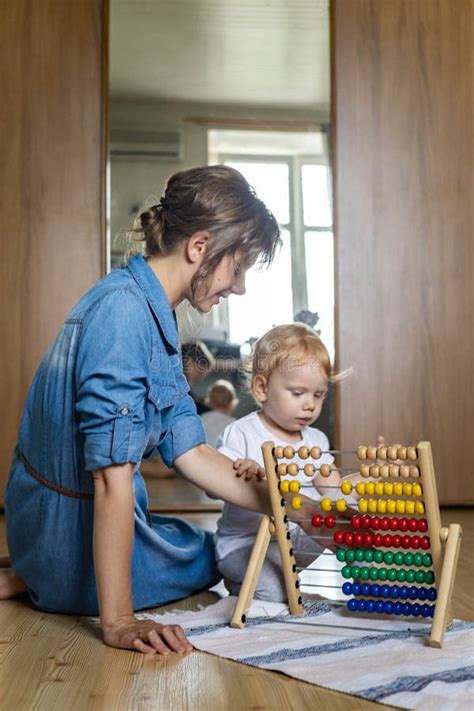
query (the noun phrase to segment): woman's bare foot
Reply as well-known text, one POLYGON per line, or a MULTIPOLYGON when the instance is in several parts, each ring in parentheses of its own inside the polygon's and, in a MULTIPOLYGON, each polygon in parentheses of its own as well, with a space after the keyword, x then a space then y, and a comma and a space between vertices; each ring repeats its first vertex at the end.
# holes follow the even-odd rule
POLYGON ((25 592, 27 588, 23 582, 15 573, 12 568, 6 568, 4 569, 0 569, 0 600, 10 599, 25 592))

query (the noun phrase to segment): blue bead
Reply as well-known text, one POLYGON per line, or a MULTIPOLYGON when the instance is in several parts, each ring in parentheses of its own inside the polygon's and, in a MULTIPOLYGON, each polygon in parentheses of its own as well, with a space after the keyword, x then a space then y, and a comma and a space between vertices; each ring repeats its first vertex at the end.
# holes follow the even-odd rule
POLYGON ((403 603, 402 611, 404 616, 410 616, 411 614, 411 604, 409 603, 405 603, 404 605, 403 603))
POLYGON ((425 604, 421 606, 421 616, 425 618, 430 617, 430 606, 425 604))
POLYGON ((434 588, 429 588, 427 594, 428 600, 432 601, 436 600, 437 595, 436 593, 436 589, 434 588))
POLYGON ((408 597, 408 587, 406 586, 401 586, 400 589, 400 598, 403 599, 407 599, 408 597))
POLYGON ((366 610, 366 600, 364 599, 362 599, 358 601, 358 611, 363 612, 366 610))
POLYGON ((389 601, 386 601, 384 604, 384 613, 389 614, 393 613, 392 612, 393 607, 393 603, 389 601))
POLYGON ((419 588, 418 593, 418 599, 422 600, 426 600, 427 598, 427 589, 425 588, 419 588))
POLYGON ((353 595, 357 596, 360 595, 361 591, 361 585, 358 583, 354 583, 353 586, 352 591, 353 595))
POLYGON ((386 585, 382 585, 380 591, 381 597, 387 598, 390 594, 390 586, 386 585))
POLYGON ((366 611, 370 613, 372 613, 374 612, 376 608, 376 604, 374 600, 367 600, 366 611))
POLYGON ((431 605, 433 606, 430 606, 430 617, 433 617, 434 615, 435 610, 436 606, 435 605, 431 605))
POLYGON ((402 613, 402 604, 399 602, 395 602, 393 605, 393 613, 396 615, 401 615, 402 613))
POLYGON ((412 605, 412 615, 416 617, 420 616, 421 612, 421 606, 417 603, 416 603, 412 605))
POLYGON ((399 597, 400 590, 399 586, 395 585, 394 584, 391 588, 391 598, 394 599, 398 599, 399 597))
POLYGON ((418 597, 418 590, 416 587, 412 586, 408 589, 408 595, 409 599, 414 600, 416 600, 418 597))
POLYGON ((380 594, 380 587, 378 584, 375 584, 371 585, 371 595, 375 597, 378 597, 380 594))
POLYGON ((383 613, 384 609, 384 604, 382 600, 376 602, 376 612, 379 613, 383 613))
POLYGON ((363 595, 367 596, 371 594, 371 585, 367 583, 363 583, 361 587, 361 591, 363 595))
POLYGON ((352 599, 347 602, 347 608, 351 611, 357 611, 358 607, 358 601, 354 599, 352 599))
POLYGON ((350 595, 352 592, 352 584, 348 582, 345 582, 342 587, 342 590, 345 595, 350 595))

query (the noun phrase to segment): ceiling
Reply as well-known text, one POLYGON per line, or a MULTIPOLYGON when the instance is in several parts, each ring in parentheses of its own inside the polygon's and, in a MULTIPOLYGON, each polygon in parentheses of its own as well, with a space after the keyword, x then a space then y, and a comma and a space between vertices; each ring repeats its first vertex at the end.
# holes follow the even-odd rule
POLYGON ((327 109, 330 97, 329 62, 329 0, 110 0, 110 89, 112 98, 196 102, 206 104, 327 109))

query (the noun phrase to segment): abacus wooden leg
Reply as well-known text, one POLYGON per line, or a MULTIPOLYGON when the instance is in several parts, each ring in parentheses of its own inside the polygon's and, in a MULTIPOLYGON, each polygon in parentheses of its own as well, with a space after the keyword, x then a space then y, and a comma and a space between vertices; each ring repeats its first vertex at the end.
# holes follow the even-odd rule
POLYGON ((274 524, 268 516, 264 516, 260 523, 256 538, 245 575, 230 624, 233 628, 244 628, 246 621, 246 614, 251 605, 259 577, 271 538, 275 531, 274 524))
POLYGON ((440 578, 437 582, 437 598, 435 610, 429 642, 430 646, 440 648, 443 646, 445 632, 448 621, 449 609, 453 588, 462 535, 462 530, 460 524, 451 524, 448 529, 448 535, 446 541, 445 548, 441 570, 440 578))

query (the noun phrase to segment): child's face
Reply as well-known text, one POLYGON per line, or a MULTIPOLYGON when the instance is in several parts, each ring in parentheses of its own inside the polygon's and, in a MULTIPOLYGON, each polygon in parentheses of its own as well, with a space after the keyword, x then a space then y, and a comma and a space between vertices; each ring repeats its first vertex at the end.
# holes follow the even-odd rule
POLYGON ((211 276, 210 281, 199 289, 195 295, 193 304, 200 312, 205 313, 209 312, 213 306, 218 304, 221 298, 226 298, 232 293, 241 295, 245 294, 245 276, 248 266, 244 261, 242 252, 238 251, 232 255, 226 255, 221 260, 211 276))
POLYGON ((312 360, 300 365, 286 361, 273 372, 267 381, 261 376, 255 376, 253 387, 255 396, 261 404, 265 416, 285 431, 294 433, 310 425, 319 417, 328 387, 328 378, 317 362, 312 360))

